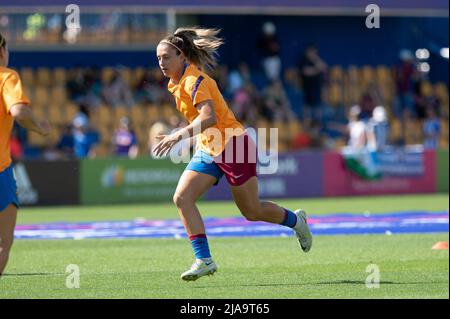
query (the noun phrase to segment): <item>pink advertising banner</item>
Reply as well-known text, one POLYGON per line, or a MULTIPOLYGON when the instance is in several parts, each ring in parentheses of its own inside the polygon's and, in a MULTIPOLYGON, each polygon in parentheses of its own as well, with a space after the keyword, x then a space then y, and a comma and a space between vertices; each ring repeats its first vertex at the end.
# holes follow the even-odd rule
POLYGON ((343 196, 366 195, 397 194, 436 192, 436 155, 435 151, 407 152, 400 149, 397 153, 383 154, 385 162, 383 167, 384 171, 381 178, 373 180, 363 179, 348 169, 344 157, 339 152, 328 152, 324 153, 324 172, 323 176, 324 196, 343 196))

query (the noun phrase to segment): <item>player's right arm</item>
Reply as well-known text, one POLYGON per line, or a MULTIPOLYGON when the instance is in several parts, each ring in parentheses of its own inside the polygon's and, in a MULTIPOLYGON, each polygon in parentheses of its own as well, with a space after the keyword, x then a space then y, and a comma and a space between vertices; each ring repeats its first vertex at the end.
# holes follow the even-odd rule
POLYGON ((19 75, 14 71, 10 70, 5 81, 0 91, 0 98, 6 108, 6 110, 21 126, 44 136, 49 134, 51 128, 47 120, 38 120, 33 113, 30 107, 28 106, 30 102, 23 92, 22 84, 19 75))
POLYGON ((44 119, 45 120, 38 120, 31 110, 31 108, 24 104, 14 104, 10 109, 10 113, 13 118, 23 127, 44 136, 48 135, 50 132, 50 125, 48 121, 44 119))

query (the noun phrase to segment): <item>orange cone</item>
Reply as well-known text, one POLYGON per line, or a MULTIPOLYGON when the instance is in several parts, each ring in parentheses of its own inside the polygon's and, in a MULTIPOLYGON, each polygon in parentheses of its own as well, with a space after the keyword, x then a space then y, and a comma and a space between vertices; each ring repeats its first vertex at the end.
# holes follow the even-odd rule
POLYGON ((437 242, 432 248, 434 250, 447 250, 449 249, 449 245, 448 242, 440 241, 441 242, 437 242))

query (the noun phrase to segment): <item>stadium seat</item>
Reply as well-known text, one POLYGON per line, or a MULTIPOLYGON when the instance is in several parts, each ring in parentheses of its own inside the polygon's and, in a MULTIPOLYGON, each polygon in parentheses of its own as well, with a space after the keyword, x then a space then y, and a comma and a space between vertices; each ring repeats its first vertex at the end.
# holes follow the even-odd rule
POLYGON ((61 125, 66 124, 66 120, 64 116, 62 111, 61 104, 53 103, 49 105, 48 110, 48 118, 51 124, 54 125, 60 126, 61 125))
POLYGON ((342 82, 344 77, 344 72, 342 67, 338 65, 331 67, 329 74, 330 78, 330 81, 335 82, 342 82))
POLYGON ((101 125, 110 125, 113 123, 114 119, 113 115, 114 115, 113 111, 112 110, 109 106, 103 104, 98 107, 96 111, 98 114, 98 124, 101 125))
POLYGON ((118 106, 114 108, 113 112, 114 116, 114 121, 116 127, 119 123, 121 118, 130 116, 129 115, 129 111, 127 107, 125 106, 118 106))
POLYGON ((145 107, 141 105, 136 105, 130 109, 130 118, 133 123, 138 126, 145 124, 147 117, 147 111, 145 107))
POLYGON ((162 114, 163 118, 166 122, 170 122, 171 117, 175 115, 176 115, 176 110, 172 105, 168 104, 167 104, 163 106, 162 110, 162 114))
POLYGON ((421 84, 421 91, 423 96, 427 97, 433 94, 433 88, 430 82, 428 81, 423 81, 421 84))
POLYGON ((79 110, 78 106, 74 103, 73 103, 69 102, 71 103, 66 103, 63 108, 64 110, 63 115, 64 113, 65 123, 69 124, 72 123, 72 122, 79 110))
POLYGON ((65 87, 60 86, 56 86, 51 89, 51 102, 61 104, 65 104, 67 101, 67 91, 65 88, 65 87))
POLYGON ((137 140, 140 150, 143 149, 147 149, 148 136, 149 132, 149 125, 141 125, 139 126, 135 126, 134 130, 136 135, 137 140))
POLYGON ((403 136, 402 129, 402 124, 400 120, 396 118, 392 118, 390 125, 390 140, 394 142, 395 143, 400 140, 402 139, 402 134, 403 136))
POLYGON ((33 104, 40 105, 47 105, 49 102, 49 92, 47 88, 39 86, 35 87, 35 88, 33 100, 33 104))
POLYGON ((32 69, 30 68, 22 68, 20 71, 20 75, 22 82, 23 83, 25 87, 29 87, 30 88, 34 87, 34 73, 32 69))
POLYGON ((148 123, 152 123, 160 119, 160 111, 158 107, 154 105, 152 105, 147 107, 147 119, 148 123))
POLYGON ((52 85, 53 85, 53 79, 51 75, 50 70, 47 68, 38 68, 37 70, 36 77, 36 81, 35 85, 38 87, 42 86, 44 87, 48 87, 52 85))
POLYGON ((328 88, 328 100, 330 105, 333 106, 338 106, 342 104, 343 100, 343 96, 342 89, 341 85, 340 85, 336 83, 331 83, 329 87, 328 88))
POLYGON ((373 67, 366 65, 362 67, 361 72, 361 79, 363 90, 366 90, 371 83, 375 83, 376 81, 375 72, 373 68, 373 67))
POLYGON ((376 69, 376 75, 377 83, 382 84, 386 84, 391 85, 392 79, 391 73, 388 67, 384 65, 378 65, 376 69))
POLYGON ((449 147, 449 140, 447 135, 447 137, 443 136, 442 135, 439 139, 439 148, 442 149, 447 149, 448 151, 449 147))
POLYGON ((406 119, 405 124, 405 143, 408 145, 412 145, 422 143, 421 132, 422 134, 422 128, 421 124, 418 120, 412 119, 406 119))
POLYGON ((262 118, 259 118, 257 121, 257 128, 267 128, 269 127, 269 123, 266 119, 262 118))
POLYGON ((101 139, 101 143, 111 145, 111 142, 113 134, 115 130, 115 128, 114 128, 109 125, 101 125, 97 127, 96 128, 99 132, 101 136, 100 141, 101 139))
POLYGON ((43 146, 47 145, 48 141, 47 137, 42 136, 30 130, 27 130, 27 135, 28 143, 33 146, 43 147, 43 146))
POLYGON ((45 145, 50 146, 55 146, 59 141, 61 137, 61 128, 58 126, 52 126, 52 130, 51 130, 46 142, 45 145))
POLYGON ((141 67, 138 67, 131 71, 132 75, 132 84, 131 82, 132 87, 135 87, 137 84, 142 78, 145 72, 145 69, 141 67))
POLYGON ((53 73, 54 85, 59 86, 65 86, 67 80, 67 76, 66 71, 64 68, 55 68, 53 71, 53 73))
POLYGON ((132 76, 131 69, 127 67, 121 67, 120 69, 121 75, 126 85, 131 88, 132 86, 132 76))
POLYGON ((288 125, 289 129, 288 128, 290 139, 291 139, 298 135, 300 133, 301 129, 301 124, 300 122, 296 120, 291 120, 288 125))
POLYGON ((101 71, 101 82, 104 84, 106 84, 110 82, 114 73, 114 68, 110 67, 104 67, 101 71))

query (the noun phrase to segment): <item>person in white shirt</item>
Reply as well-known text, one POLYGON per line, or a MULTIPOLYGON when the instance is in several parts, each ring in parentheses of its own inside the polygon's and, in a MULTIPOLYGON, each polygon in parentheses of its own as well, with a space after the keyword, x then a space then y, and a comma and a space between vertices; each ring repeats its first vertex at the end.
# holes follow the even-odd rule
POLYGON ((389 126, 388 122, 387 113, 383 106, 376 106, 373 111, 372 116, 367 125, 367 143, 369 151, 376 151, 385 149, 388 144, 389 130, 389 126))
POLYGON ((355 105, 350 108, 349 115, 349 122, 347 128, 350 137, 348 142, 348 146, 355 150, 359 150, 365 147, 366 143, 366 124, 360 119, 361 109, 360 105, 355 105))

